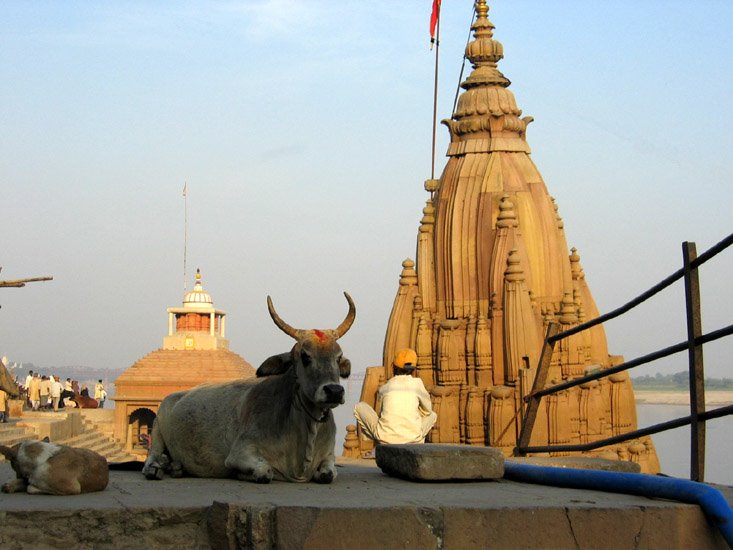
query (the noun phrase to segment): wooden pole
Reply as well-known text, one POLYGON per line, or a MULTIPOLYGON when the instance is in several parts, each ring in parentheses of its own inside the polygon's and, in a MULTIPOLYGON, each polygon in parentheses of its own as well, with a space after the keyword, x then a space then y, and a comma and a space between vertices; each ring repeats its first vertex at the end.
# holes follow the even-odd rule
POLYGON ((523 456, 527 454, 525 450, 529 445, 532 432, 539 410, 541 397, 534 394, 546 386, 551 361, 554 349, 555 342, 552 338, 560 332, 560 324, 550 322, 548 326, 540 358, 531 393, 527 398, 527 404, 525 414, 523 419, 518 443, 514 453, 515 456, 523 456))
POLYGON ((26 283, 30 282, 34 282, 45 281, 53 280, 53 277, 49 276, 41 277, 27 278, 14 280, 0 281, 0 288, 5 287, 13 287, 17 288, 24 287, 26 283))

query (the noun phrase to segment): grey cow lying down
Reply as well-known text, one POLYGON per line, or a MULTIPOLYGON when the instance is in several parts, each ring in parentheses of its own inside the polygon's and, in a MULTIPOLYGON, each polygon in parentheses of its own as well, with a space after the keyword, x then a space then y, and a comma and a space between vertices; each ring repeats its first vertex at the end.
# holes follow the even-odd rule
POLYGON ((278 316, 268 295, 268 308, 275 325, 297 341, 291 351, 268 358, 257 370, 258 378, 198 386, 190 390, 173 393, 162 400, 152 433, 152 444, 142 471, 148 479, 162 479, 164 471, 175 477, 186 474, 199 477, 231 477, 267 484, 273 479, 300 482, 330 483, 336 476, 334 450, 336 428, 331 410, 344 402, 344 388, 339 383, 339 377, 348 378, 351 368, 349 360, 344 358, 337 340, 349 330, 355 318, 355 306, 350 296, 344 292, 349 305, 349 311, 344 321, 334 330, 301 330, 292 328, 278 316))

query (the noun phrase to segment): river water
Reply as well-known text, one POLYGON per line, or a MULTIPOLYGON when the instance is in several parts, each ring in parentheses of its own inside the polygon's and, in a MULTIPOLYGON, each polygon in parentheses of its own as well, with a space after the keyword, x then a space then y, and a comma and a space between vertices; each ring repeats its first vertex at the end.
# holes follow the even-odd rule
MULTIPOLYGON (((706 436, 705 481, 733 486, 733 470, 729 461, 733 450, 733 417, 727 416, 706 422, 706 436)), ((690 473, 690 427, 686 426, 652 436, 659 457, 662 473, 672 476, 689 479, 690 473)), ((650 404, 637 404, 638 427, 644 427, 690 415, 689 406, 650 404)), ((710 410, 718 407, 710 406, 710 410)))
MULTIPOLYGON (((705 468, 705 481, 733 486, 733 470, 729 461, 733 453, 733 416, 707 421, 707 436, 705 468)), ((690 428, 686 426, 652 436, 660 461, 662 473, 676 477, 690 479, 690 428)), ((346 381, 346 404, 338 407, 334 411, 337 428, 336 453, 341 454, 347 424, 355 424, 352 410, 360 395, 362 380, 362 379, 346 381)), ((638 425, 640 428, 689 415, 689 407, 677 405, 637 404, 638 425)))

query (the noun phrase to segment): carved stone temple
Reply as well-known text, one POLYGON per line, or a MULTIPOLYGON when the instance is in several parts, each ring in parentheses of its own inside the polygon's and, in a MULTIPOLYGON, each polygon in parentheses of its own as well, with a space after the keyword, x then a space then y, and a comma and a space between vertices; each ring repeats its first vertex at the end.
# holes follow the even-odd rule
POLYGON ((163 348, 151 352, 137 361, 120 375, 115 382, 115 438, 123 442, 127 451, 144 456, 146 451, 141 445, 139 437, 150 433, 161 402, 168 394, 191 388, 205 382, 220 382, 255 376, 255 370, 245 359, 229 350, 229 342, 226 338, 226 313, 214 307, 212 296, 203 289, 200 271, 197 270, 194 288, 184 295, 182 306, 168 308, 168 333, 163 339, 163 348))
MULTIPOLYGON (((429 437, 432 442, 494 446, 509 456, 516 445, 522 421, 524 397, 530 393, 548 323, 557 321, 563 331, 599 315, 575 248, 569 249, 558 208, 531 157, 525 131, 533 117, 523 116, 509 87, 510 81, 496 68, 503 57, 503 46, 495 40, 485 0, 476 1, 472 40, 465 49, 472 66, 451 119, 443 121, 450 133, 447 163, 439 180, 428 180, 424 185, 429 194, 418 229, 416 261, 404 260, 384 345, 382 366, 367 368, 361 399, 374 406, 377 389, 392 376, 392 360, 398 348, 415 348, 418 358, 417 374, 429 390, 439 419, 429 437)), ((589 443, 637 428, 634 392, 627 373, 621 373, 543 398, 530 445, 589 443)), ((621 356, 609 355, 604 328, 600 325, 559 342, 552 358, 548 383, 553 384, 623 363, 621 356)), ((644 472, 659 472, 659 463, 650 437, 591 451, 588 455, 638 462, 644 472)), ((344 454, 355 456, 373 446, 349 426, 344 454)))

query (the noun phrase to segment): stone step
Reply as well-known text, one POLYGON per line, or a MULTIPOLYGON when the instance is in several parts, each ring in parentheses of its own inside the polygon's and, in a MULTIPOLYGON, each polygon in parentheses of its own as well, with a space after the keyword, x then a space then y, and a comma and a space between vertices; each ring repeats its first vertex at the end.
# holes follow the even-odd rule
POLYGON ((57 441, 57 443, 78 448, 85 448, 93 451, 103 456, 110 462, 125 462, 136 458, 127 454, 118 442, 97 431, 89 430, 74 437, 63 440, 57 441))
POLYGON ((102 454, 102 450, 112 449, 116 448, 116 444, 100 434, 93 433, 89 433, 66 440, 58 441, 57 443, 74 447, 91 449, 102 454))
POLYGON ((121 453, 112 455, 106 457, 108 462, 113 463, 120 463, 134 461, 140 461, 139 457, 125 453, 121 453))
POLYGON ((85 431, 78 435, 72 437, 59 440, 53 442, 74 447, 85 447, 89 444, 94 443, 100 437, 104 437, 96 432, 90 431, 85 431))
POLYGON ((26 430, 22 427, 18 427, 15 425, 5 426, 3 425, 0 429, 0 442, 7 438, 17 437, 19 435, 25 434, 26 430))
MULTIPOLYGON (((24 441, 34 440, 38 440, 38 436, 35 434, 24 434, 14 437, 0 440, 0 445, 11 447, 15 445, 24 441)), ((0 455, 0 461, 4 460, 4 456, 0 455)))
POLYGON ((84 427, 85 430, 94 431, 103 435, 111 439, 114 439, 114 429, 110 428, 108 429, 92 423, 93 424, 85 424, 84 427))
MULTIPOLYGON (((11 447, 24 441, 33 440, 38 440, 38 437, 35 433, 32 428, 26 427, 20 427, 14 422, 0 424, 0 445, 11 447)), ((0 463, 5 462, 4 456, 0 455, 0 463)))

